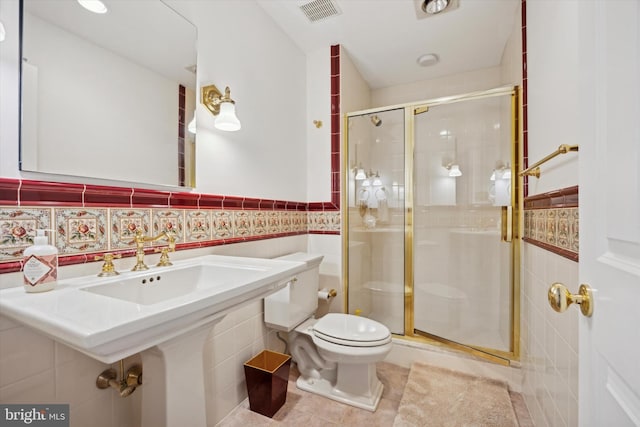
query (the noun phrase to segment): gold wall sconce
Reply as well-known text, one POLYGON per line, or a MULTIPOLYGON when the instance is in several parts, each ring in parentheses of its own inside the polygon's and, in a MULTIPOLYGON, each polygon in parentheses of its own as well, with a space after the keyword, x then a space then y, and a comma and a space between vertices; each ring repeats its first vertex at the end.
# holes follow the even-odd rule
POLYGON ((320 120, 313 120, 313 124, 314 124, 316 128, 321 128, 323 126, 323 122, 320 120))
POLYGON ((214 125, 217 129, 227 131, 236 131, 241 129, 241 124, 236 115, 235 108, 235 101, 230 98, 230 88, 227 86, 225 90, 224 97, 215 85, 209 85, 201 87, 201 94, 200 101, 216 118, 214 125))

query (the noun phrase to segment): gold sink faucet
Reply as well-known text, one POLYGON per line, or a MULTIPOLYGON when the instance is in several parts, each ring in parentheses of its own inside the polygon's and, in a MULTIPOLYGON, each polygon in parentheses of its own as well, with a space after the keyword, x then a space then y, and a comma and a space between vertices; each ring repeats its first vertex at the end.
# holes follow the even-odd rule
POLYGON ((165 266, 172 265, 168 257, 168 251, 175 251, 175 247, 176 243, 174 235, 172 233, 164 231, 157 235, 152 237, 144 236, 142 230, 138 229, 133 241, 136 245, 136 264, 132 269, 132 271, 140 271, 150 269, 144 262, 144 242, 154 242, 163 239, 168 240, 168 247, 166 251, 163 250, 160 262, 157 264, 160 266, 165 266))

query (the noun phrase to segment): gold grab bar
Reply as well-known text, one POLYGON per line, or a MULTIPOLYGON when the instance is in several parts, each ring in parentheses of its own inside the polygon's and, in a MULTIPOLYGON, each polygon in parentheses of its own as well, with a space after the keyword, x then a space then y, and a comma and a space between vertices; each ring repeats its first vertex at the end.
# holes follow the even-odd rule
POLYGON ((528 168, 524 170, 519 173, 520 176, 529 175, 538 178, 540 177, 540 170, 539 166, 553 158, 561 154, 565 154, 569 152, 575 151, 575 152, 579 151, 579 145, 573 145, 563 144, 558 147, 558 149, 532 165, 528 168))

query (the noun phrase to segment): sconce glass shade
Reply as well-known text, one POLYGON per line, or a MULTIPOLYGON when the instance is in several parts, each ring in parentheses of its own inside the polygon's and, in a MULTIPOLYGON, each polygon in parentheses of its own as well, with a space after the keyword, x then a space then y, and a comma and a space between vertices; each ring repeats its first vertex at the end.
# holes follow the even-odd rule
POLYGON ((375 186, 382 186, 383 184, 380 178, 378 173, 376 173, 376 174, 373 181, 372 185, 375 186))
POLYGON ((490 181, 495 181, 496 179, 496 172, 494 169, 490 177, 490 181))
POLYGON ((366 179, 366 174, 363 168, 358 168, 355 176, 355 180, 362 180, 366 179))
POLYGON ((369 179, 365 179, 362 184, 363 187, 367 187, 371 186, 371 183, 369 179))
POLYGON ((214 125, 217 129, 225 131, 236 131, 241 129, 241 124, 235 113, 235 105, 231 102, 221 102, 220 105, 220 112, 215 121, 214 125))
POLYGON ((188 132, 193 133, 191 134, 196 134, 196 114, 194 110, 194 114, 192 120, 188 123, 187 128, 188 132))
POLYGON ((504 170, 502 177, 502 179, 506 180, 511 179, 512 175, 511 173, 511 169, 508 168, 504 170))
POLYGON ((462 175, 462 173, 460 169, 458 164, 452 164, 449 170, 449 176, 452 177, 458 177, 462 175))

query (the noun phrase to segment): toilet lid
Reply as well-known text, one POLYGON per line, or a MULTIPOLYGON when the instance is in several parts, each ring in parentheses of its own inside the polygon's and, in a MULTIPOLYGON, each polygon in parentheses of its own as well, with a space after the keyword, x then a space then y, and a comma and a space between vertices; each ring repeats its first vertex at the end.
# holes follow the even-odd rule
POLYGON ((316 322, 313 328, 314 335, 321 339, 338 344, 356 346, 372 346, 383 345, 391 341, 391 335, 389 329, 383 324, 367 318, 347 314, 337 313, 329 313, 316 322))

